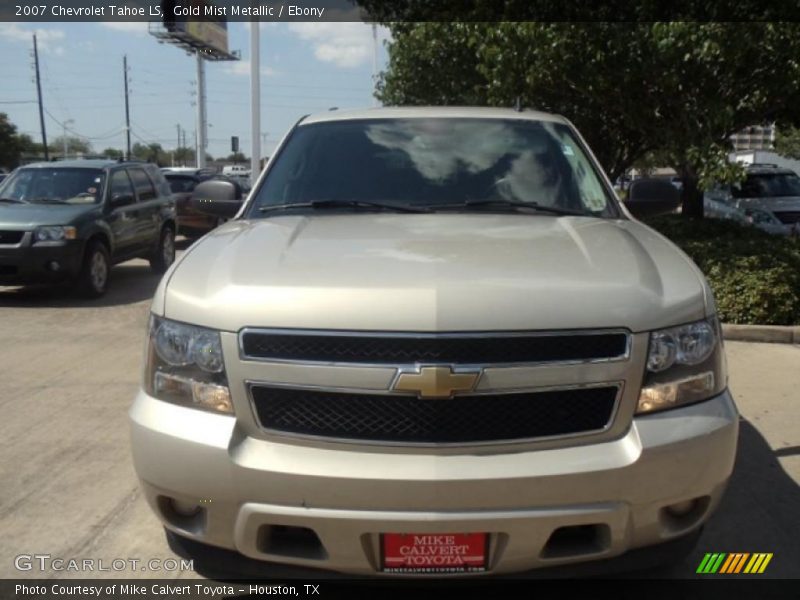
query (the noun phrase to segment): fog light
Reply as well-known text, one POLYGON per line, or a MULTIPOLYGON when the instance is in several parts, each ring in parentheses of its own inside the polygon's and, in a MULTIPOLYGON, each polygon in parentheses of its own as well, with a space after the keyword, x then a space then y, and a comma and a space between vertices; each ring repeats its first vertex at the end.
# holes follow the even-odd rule
POLYGON ((53 260, 49 262, 47 266, 50 271, 57 272, 61 269, 61 264, 57 261, 53 260))
POLYGON ((680 517, 689 514, 695 507, 698 501, 694 500, 688 500, 671 505, 666 507, 665 510, 671 515, 676 517, 680 517))
POLYGON ((170 499, 170 504, 173 511, 180 516, 190 517, 194 516, 200 512, 201 508, 199 505, 174 499, 170 499))

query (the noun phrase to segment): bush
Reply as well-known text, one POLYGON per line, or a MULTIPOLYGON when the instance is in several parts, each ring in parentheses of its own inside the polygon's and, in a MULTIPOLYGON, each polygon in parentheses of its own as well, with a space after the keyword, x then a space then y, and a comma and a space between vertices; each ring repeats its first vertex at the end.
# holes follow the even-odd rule
POLYGON ((743 324, 800 325, 800 244, 797 240, 771 235, 752 227, 744 226, 732 221, 713 219, 692 220, 673 215, 650 218, 647 224, 664 234, 686 252, 706 275, 714 292, 720 318, 723 322, 743 324))

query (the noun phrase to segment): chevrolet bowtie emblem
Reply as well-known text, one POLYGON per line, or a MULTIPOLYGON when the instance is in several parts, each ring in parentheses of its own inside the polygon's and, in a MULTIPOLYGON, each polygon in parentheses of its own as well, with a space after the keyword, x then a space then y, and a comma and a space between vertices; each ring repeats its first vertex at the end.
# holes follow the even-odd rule
POLYGON ((430 366, 421 368, 414 372, 401 372, 394 382, 393 391, 406 392, 414 392, 421 398, 450 398, 457 392, 464 392, 473 390, 480 376, 480 371, 454 373, 450 366, 430 366))

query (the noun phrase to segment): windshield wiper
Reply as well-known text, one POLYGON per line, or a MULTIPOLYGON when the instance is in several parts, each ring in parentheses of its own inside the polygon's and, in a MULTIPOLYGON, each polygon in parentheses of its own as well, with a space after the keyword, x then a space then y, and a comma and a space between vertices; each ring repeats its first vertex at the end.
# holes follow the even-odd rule
POLYGON ((0 202, 17 203, 28 203, 26 201, 14 198, 6 197, 0 197, 0 202))
POLYGON ((517 201, 501 199, 473 199, 462 202, 446 203, 428 206, 429 208, 437 210, 448 209, 458 209, 478 207, 495 208, 507 208, 525 210, 530 210, 536 212, 544 212, 559 215, 584 216, 591 216, 589 212, 578 211, 557 207, 542 205, 537 203, 517 201))
POLYGON ((259 207, 258 211, 262 213, 286 210, 309 208, 311 209, 332 208, 355 208, 389 210, 400 212, 417 213, 430 212, 429 207, 417 207, 409 205, 360 200, 343 200, 327 199, 296 203, 289 203, 273 205, 267 205, 259 207))

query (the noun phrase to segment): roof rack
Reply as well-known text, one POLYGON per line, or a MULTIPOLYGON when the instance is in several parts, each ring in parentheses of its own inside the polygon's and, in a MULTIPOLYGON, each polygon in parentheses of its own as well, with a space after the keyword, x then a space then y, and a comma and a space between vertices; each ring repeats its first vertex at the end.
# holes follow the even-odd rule
POLYGON ((779 165, 778 165, 774 163, 751 163, 747 165, 748 168, 753 167, 762 167, 779 168, 779 165))

